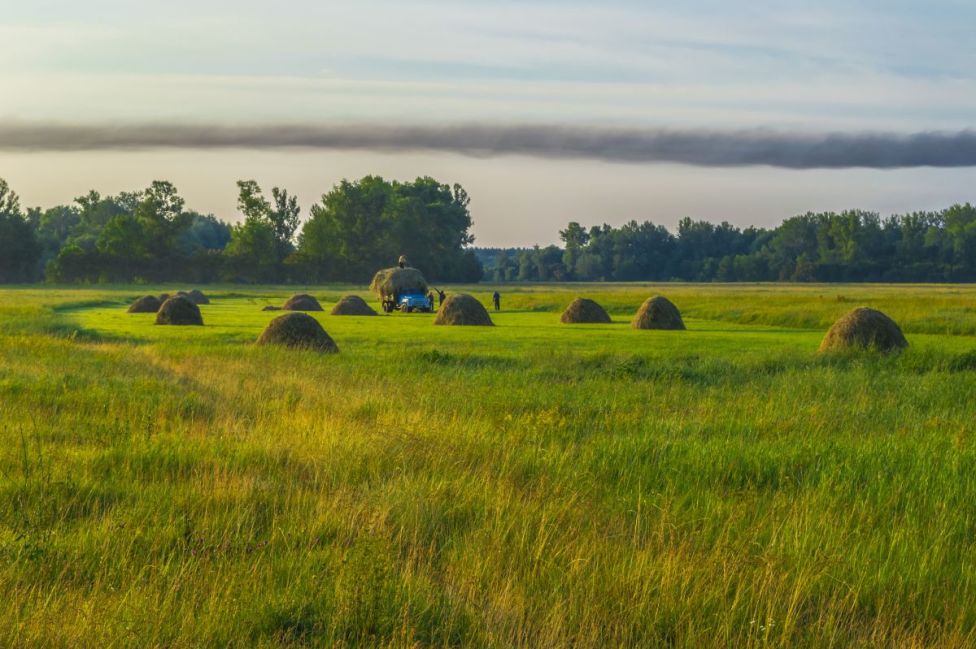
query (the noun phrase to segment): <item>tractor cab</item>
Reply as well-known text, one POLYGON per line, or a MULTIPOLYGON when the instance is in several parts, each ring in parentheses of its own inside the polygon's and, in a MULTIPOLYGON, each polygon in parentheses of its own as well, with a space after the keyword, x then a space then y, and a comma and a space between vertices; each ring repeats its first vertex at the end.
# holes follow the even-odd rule
POLYGON ((404 291, 383 302, 383 308, 385 312, 389 313, 395 310, 407 313, 416 312, 428 313, 433 311, 433 305, 431 301, 424 293, 417 291, 404 291))

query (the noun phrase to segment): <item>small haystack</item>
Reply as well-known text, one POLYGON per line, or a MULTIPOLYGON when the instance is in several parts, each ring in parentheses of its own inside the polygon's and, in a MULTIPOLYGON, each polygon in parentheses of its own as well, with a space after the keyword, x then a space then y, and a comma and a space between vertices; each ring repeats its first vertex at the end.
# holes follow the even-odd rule
POLYGON ((561 317, 561 322, 565 324, 608 324, 612 322, 610 317, 606 311, 598 304, 594 301, 586 298, 576 298, 565 310, 561 317))
POLYGON ((377 315, 376 311, 371 307, 367 303, 364 299, 356 295, 349 295, 340 299, 331 311, 331 315, 344 316, 373 316, 377 315))
POLYGON ((898 325, 886 315, 872 308, 858 307, 835 322, 825 336, 819 348, 820 352, 850 349, 869 349, 881 352, 891 352, 906 348, 908 343, 898 325))
POLYGON ((338 352, 338 347, 315 318, 304 313, 287 313, 272 320, 257 340, 258 345, 274 345, 283 346, 294 349, 301 349, 333 353, 338 352))
POLYGON ((162 303, 169 299, 171 295, 167 293, 161 293, 158 298, 161 304, 162 303))
POLYGON ((160 325, 194 325, 203 326, 202 316, 198 306, 192 303, 189 299, 179 296, 175 296, 165 301, 158 310, 155 324, 160 325))
POLYGON ((201 305, 209 305, 210 301, 208 297, 199 290, 197 289, 193 289, 188 293, 188 297, 194 304, 201 305))
POLYGON ((152 295, 148 295, 138 299, 130 305, 127 311, 129 313, 157 313, 162 303, 159 299, 152 295))
POLYGON ((389 297, 406 292, 417 292, 425 294, 428 290, 428 285, 422 273, 415 268, 409 267, 402 268, 396 267, 381 270, 376 273, 370 285, 370 290, 382 298, 389 297))
POLYGON ((296 294, 287 300, 281 309, 291 311, 324 311, 317 299, 307 294, 296 294))
POLYGON ((278 311, 282 310, 281 307, 271 305, 267 305, 262 308, 262 311, 278 311))
POLYGON ((484 306, 475 298, 466 294, 452 294, 445 301, 438 311, 434 323, 438 325, 461 325, 484 326, 494 326, 484 306))
POLYGON ((632 328, 637 329, 670 330, 685 330, 686 328, 678 308, 669 300, 662 296, 655 296, 646 300, 638 310, 632 322, 632 328))

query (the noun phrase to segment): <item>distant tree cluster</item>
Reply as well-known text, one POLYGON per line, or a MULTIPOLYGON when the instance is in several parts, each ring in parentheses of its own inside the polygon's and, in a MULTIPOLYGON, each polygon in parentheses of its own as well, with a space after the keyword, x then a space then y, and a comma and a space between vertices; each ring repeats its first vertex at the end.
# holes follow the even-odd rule
POLYGON ((574 221, 559 233, 564 246, 537 247, 529 249, 479 249, 475 251, 484 264, 486 277, 495 281, 693 281, 946 282, 976 282, 976 207, 967 203, 936 212, 917 212, 883 218, 876 213, 861 211, 810 213, 790 218, 774 229, 739 228, 724 222, 718 225, 706 221, 680 220, 676 234, 650 222, 631 222, 617 228, 607 225, 585 228, 574 221))
POLYGON ((269 199, 254 180, 238 181, 238 208, 244 220, 235 225, 188 209, 172 183, 157 180, 143 191, 104 196, 93 190, 70 205, 23 210, 17 195, 0 178, 0 284, 46 280, 54 282, 142 282, 181 281, 200 283, 219 281, 258 282, 367 281, 378 268, 392 266, 402 253, 434 281, 479 281, 483 269, 469 246, 473 241, 468 196, 458 184, 450 187, 427 177, 408 183, 390 182, 378 177, 368 177, 356 182, 344 181, 322 197, 302 227, 297 199, 281 188, 273 188, 269 199))

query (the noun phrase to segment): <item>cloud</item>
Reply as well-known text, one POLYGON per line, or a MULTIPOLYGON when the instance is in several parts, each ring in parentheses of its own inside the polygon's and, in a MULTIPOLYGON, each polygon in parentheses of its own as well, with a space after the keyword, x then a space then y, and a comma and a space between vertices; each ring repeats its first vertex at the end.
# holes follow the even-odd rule
POLYGON ((704 167, 768 166, 792 169, 847 168, 976 167, 976 131, 911 133, 847 132, 815 134, 755 129, 751 130, 655 129, 541 125, 460 124, 440 126, 399 126, 383 124, 263 125, 240 126, 168 124, 84 125, 8 122, 0 124, 0 150, 25 152, 184 149, 190 150, 257 149, 360 150, 379 152, 437 151, 479 157, 514 155, 555 159, 585 159, 627 163, 676 163, 704 167))

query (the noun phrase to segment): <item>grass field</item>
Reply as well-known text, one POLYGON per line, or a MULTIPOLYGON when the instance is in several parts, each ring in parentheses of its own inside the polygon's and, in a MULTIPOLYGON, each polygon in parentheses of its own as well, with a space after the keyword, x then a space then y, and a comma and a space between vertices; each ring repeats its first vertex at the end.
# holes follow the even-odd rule
MULTIPOLYGON (((316 315, 341 348, 339 355, 319 355, 251 345, 274 314, 259 310, 290 295, 287 288, 211 288, 203 328, 155 327, 152 315, 128 315, 124 306, 148 288, 0 289, 0 646, 19 646, 742 647, 969 647, 976 638, 976 286, 569 286, 502 287, 504 309, 493 328, 434 327, 428 314, 367 318, 316 315), (901 355, 817 355, 817 346, 830 322, 858 304, 879 308, 900 322, 912 346, 901 355), (628 321, 642 300, 658 291, 670 297, 686 315, 687 332, 633 331, 628 321), (615 316, 612 325, 559 325, 559 312, 576 294, 596 298, 615 316)), ((325 305, 348 291, 341 287, 312 287, 325 305)), ((470 287, 486 303, 492 287, 470 287)))

